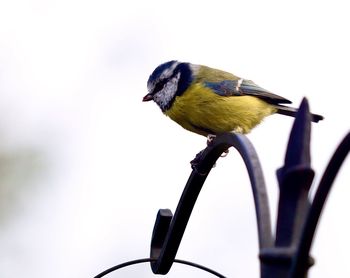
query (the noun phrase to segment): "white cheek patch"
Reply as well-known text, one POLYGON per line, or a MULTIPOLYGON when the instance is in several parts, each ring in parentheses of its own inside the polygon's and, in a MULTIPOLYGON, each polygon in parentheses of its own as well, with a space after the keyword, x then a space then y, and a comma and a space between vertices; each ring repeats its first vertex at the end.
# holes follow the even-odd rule
POLYGON ((161 91, 157 92, 154 96, 154 101, 159 105, 162 110, 166 110, 171 102, 172 102, 176 94, 178 88, 178 84, 180 77, 180 71, 177 75, 172 78, 166 83, 161 91))

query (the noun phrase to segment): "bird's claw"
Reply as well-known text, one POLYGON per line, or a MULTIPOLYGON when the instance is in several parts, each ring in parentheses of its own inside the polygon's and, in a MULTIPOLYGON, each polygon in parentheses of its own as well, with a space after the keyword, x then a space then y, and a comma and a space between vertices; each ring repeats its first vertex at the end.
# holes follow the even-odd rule
POLYGON ((222 153, 220 157, 226 157, 228 155, 229 151, 229 149, 226 150, 222 153))
POLYGON ((210 146, 215 138, 216 138, 216 135, 212 134, 208 134, 207 137, 207 146, 210 146))
MULTIPOLYGON (((192 169, 196 171, 201 175, 205 175, 208 173, 200 173, 197 168, 203 158, 203 154, 204 150, 203 150, 196 154, 196 155, 194 159, 190 162, 191 166, 192 169)), ((209 147, 213 142, 216 137, 216 135, 210 134, 208 134, 207 139, 207 146, 209 147)), ((222 153, 220 157, 225 157, 228 155, 229 151, 228 149, 222 153)), ((215 162, 214 165, 211 167, 214 168, 216 167, 216 163, 215 162)))

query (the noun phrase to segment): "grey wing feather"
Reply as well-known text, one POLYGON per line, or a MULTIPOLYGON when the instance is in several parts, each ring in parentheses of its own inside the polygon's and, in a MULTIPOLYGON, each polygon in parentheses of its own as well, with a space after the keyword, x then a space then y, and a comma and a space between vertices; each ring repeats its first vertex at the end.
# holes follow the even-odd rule
POLYGON ((204 82, 205 86, 209 87, 216 93, 222 96, 242 96, 247 95, 254 96, 272 104, 287 103, 291 103, 291 101, 278 95, 272 93, 255 84, 252 80, 239 79, 237 80, 226 80, 218 82, 204 82))
POLYGON ((269 103, 273 104, 286 103, 292 103, 291 101, 285 98, 278 95, 272 93, 262 88, 250 80, 244 80, 244 78, 241 84, 240 89, 245 95, 250 95, 255 96, 264 100, 269 103))

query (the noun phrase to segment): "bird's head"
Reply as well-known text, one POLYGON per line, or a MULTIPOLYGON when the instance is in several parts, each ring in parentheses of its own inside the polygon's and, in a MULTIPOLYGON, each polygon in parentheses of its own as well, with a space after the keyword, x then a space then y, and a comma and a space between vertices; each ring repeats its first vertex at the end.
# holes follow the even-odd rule
POLYGON ((148 90, 148 94, 144 96, 143 101, 147 101, 154 100, 158 105, 161 109, 164 112, 169 109, 175 100, 176 96, 181 96, 191 84, 193 80, 193 65, 173 60, 162 64, 157 67, 150 76, 147 83, 148 90))

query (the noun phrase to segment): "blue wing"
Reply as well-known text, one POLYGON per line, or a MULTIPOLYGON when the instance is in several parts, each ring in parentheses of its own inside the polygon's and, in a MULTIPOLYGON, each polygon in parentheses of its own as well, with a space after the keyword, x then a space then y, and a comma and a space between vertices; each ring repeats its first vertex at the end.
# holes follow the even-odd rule
POLYGON ((255 84, 253 81, 242 79, 235 80, 225 80, 218 82, 204 82, 205 86, 213 90, 217 94, 221 96, 243 96, 247 95, 254 96, 258 98, 262 99, 267 102, 273 104, 287 103, 291 103, 291 101, 268 91, 255 84))

